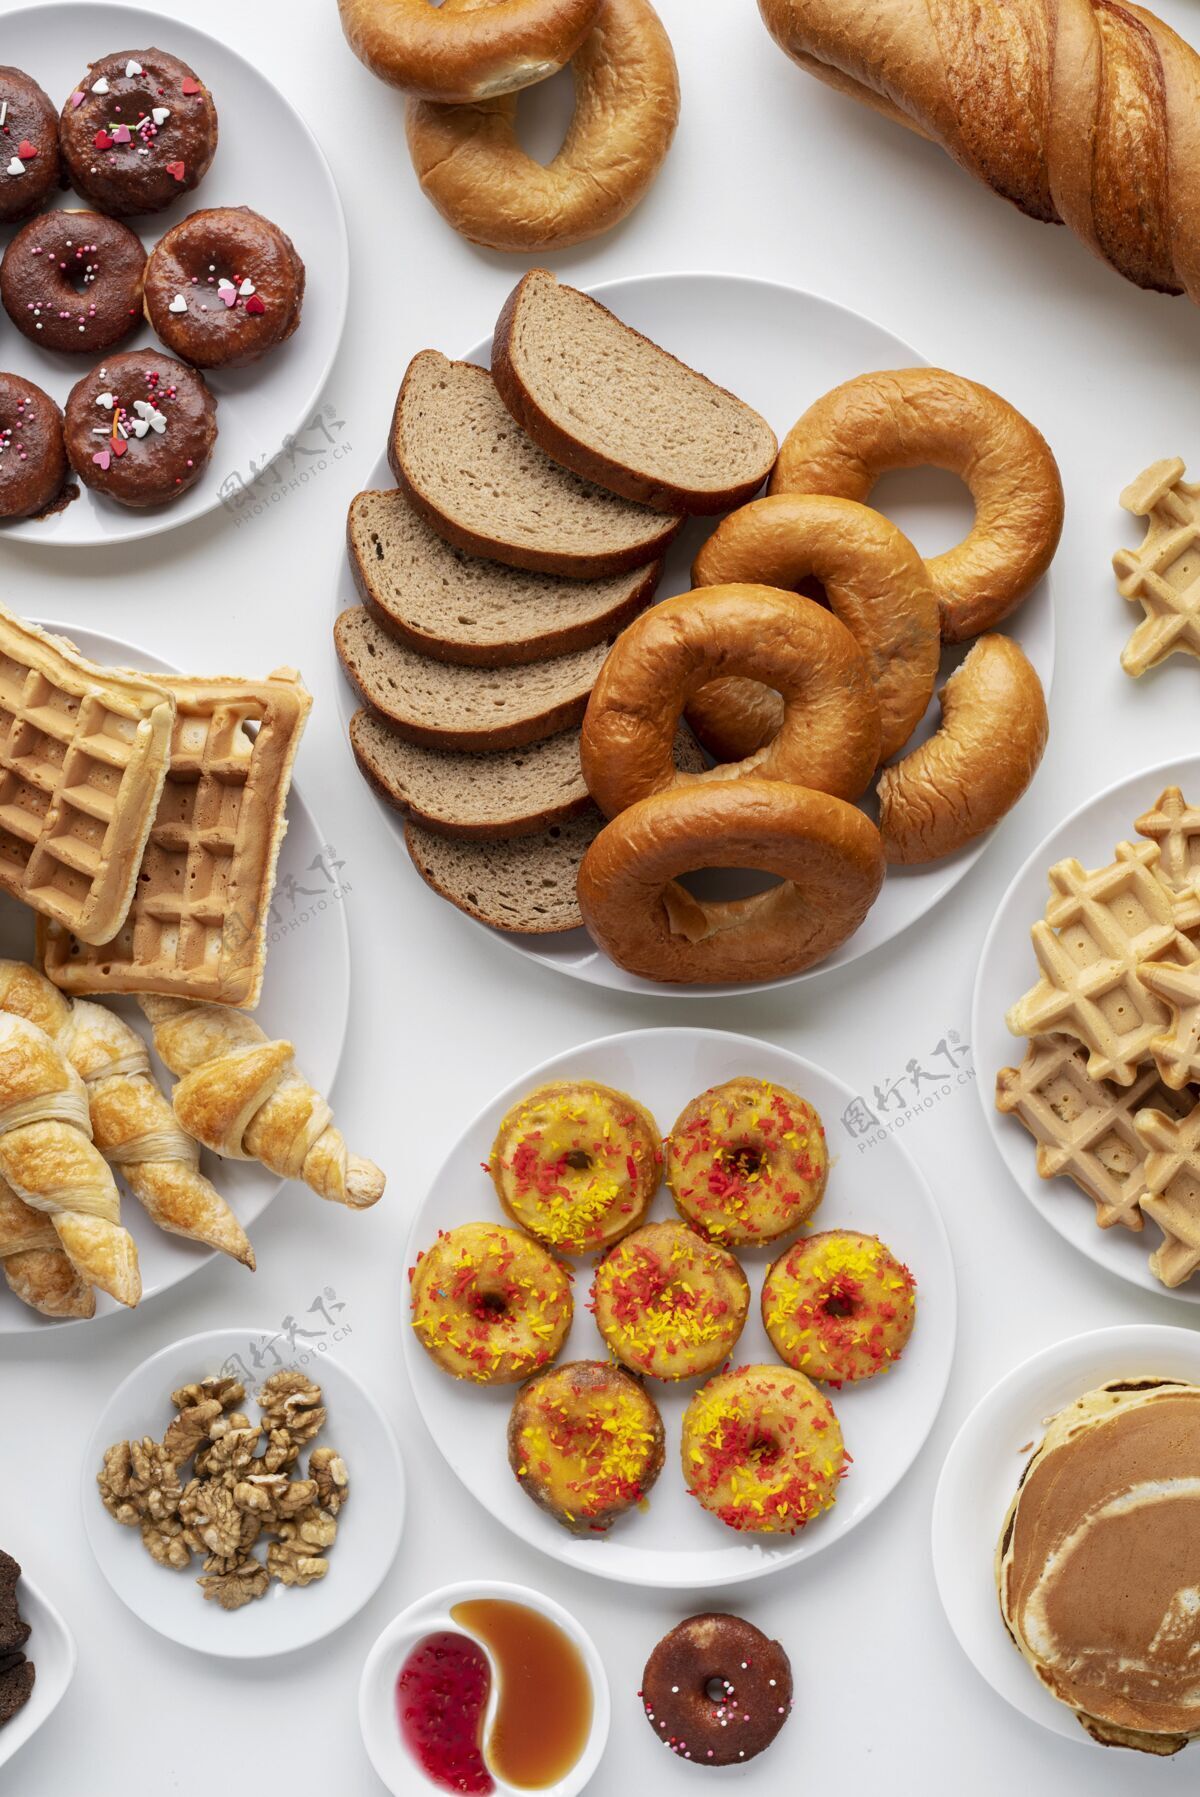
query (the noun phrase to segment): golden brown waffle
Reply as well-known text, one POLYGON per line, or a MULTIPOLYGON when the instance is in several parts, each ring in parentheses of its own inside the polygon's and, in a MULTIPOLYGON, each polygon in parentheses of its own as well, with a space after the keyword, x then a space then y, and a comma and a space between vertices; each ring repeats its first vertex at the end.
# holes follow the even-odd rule
POLYGON ((114 939, 92 948, 53 923, 40 931, 39 948, 47 974, 62 990, 75 994, 159 993, 252 1009, 259 999, 265 960, 265 937, 277 857, 285 828, 284 812, 294 759, 311 700, 294 670, 283 668, 264 680, 165 678, 177 705, 170 770, 149 838, 128 918, 114 939))
POLYGON ((1190 901, 1178 899, 1157 875, 1158 845, 1120 843, 1110 866, 1089 872, 1074 858, 1060 862, 1048 871, 1051 894, 1044 918, 1033 925, 1031 935, 1042 976, 1037 985, 1011 1008, 1005 1021, 1014 1035, 1031 1037, 1059 1032, 1077 1038, 1090 1050, 1086 1072, 1095 1080, 1109 1079, 1125 1087, 1135 1082, 1139 1065, 1151 1057, 1153 1041, 1169 1028, 1168 1008, 1138 978, 1139 967, 1148 960, 1168 956, 1184 964, 1200 959, 1200 953, 1181 932, 1181 916, 1190 915, 1190 901))
POLYGON ((1166 1085, 1177 1090, 1200 1078, 1200 976, 1200 966, 1193 962, 1186 965, 1166 961, 1143 966, 1139 975, 1141 982, 1168 1010, 1169 1025, 1150 1045, 1158 1072, 1166 1085))
POLYGON ((1174 457, 1151 465, 1120 494, 1122 507, 1148 521, 1142 545, 1136 550, 1119 549, 1112 559, 1119 592, 1129 601, 1142 604, 1145 615, 1120 657, 1125 671, 1136 678, 1177 651, 1200 657, 1200 486, 1182 481, 1186 464, 1174 457))
POLYGON ((1175 893, 1200 896, 1200 809, 1188 805, 1179 786, 1165 788, 1151 809, 1136 820, 1135 827, 1140 835, 1158 844, 1160 851, 1157 871, 1175 893))
POLYGON ((1184 1116, 1175 1117, 1157 1109, 1143 1109, 1137 1117, 1136 1128, 1146 1148, 1145 1177, 1147 1192, 1141 1201, 1143 1211, 1162 1229, 1164 1240, 1150 1259, 1151 1270, 1168 1288, 1184 1283, 1200 1266, 1200 1104, 1193 1104, 1184 1116))
POLYGON ((82 657, 67 639, 43 632, 0 608, 0 887, 90 943, 103 942, 119 929, 130 907, 137 869, 167 773, 175 702, 163 684, 148 676, 101 668, 82 657))

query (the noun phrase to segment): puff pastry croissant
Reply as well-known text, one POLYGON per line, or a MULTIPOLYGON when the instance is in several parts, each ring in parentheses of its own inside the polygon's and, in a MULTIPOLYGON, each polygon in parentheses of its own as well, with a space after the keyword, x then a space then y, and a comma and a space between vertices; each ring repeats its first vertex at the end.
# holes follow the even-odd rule
POLYGON ((77 1272, 59 1244, 57 1233, 49 1217, 28 1207, 4 1182, 0 1182, 0 1268, 14 1296, 42 1314, 54 1318, 91 1318, 96 1310, 92 1287, 77 1272))

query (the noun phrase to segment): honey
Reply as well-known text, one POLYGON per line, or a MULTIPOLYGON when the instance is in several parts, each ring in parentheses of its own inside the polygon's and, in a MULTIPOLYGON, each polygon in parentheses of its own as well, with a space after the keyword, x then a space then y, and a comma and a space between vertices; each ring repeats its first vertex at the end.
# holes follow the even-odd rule
POLYGON ((453 1620, 487 1648, 495 1667, 499 1700, 486 1744, 486 1757, 492 1773, 512 1786, 533 1791, 554 1785, 572 1769, 584 1752, 592 1726, 593 1698, 589 1675, 577 1647, 554 1621, 525 1605, 503 1599, 482 1598, 456 1603, 451 1612, 453 1620))

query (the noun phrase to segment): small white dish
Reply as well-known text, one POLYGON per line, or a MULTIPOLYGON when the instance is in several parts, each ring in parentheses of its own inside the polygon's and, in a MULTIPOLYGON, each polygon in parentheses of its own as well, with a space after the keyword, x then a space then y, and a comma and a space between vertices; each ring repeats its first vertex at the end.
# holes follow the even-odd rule
MULTIPOLYGON (((595 1644, 573 1615, 550 1598, 530 1588, 505 1582, 460 1583, 434 1591, 411 1605, 386 1627, 369 1651, 359 1686, 359 1717, 364 1743, 376 1772, 395 1797, 413 1797, 416 1792, 444 1797, 445 1787, 429 1779, 402 1741, 396 1711, 396 1682, 408 1654, 428 1635, 446 1630, 476 1639, 471 1630, 452 1618, 451 1611, 456 1603, 477 1598, 493 1598, 527 1606, 556 1623, 579 1650, 591 1683, 593 1699, 592 1725, 582 1754, 570 1771, 554 1784, 538 1788, 538 1797, 576 1797, 596 1773, 606 1746, 610 1724, 611 1702, 606 1672, 595 1644)), ((481 1641, 493 1672, 483 1731, 485 1747, 499 1700, 499 1680, 491 1653, 481 1641)), ((515 1787, 492 1773, 498 1797, 530 1797, 529 1787, 515 1787)))
POLYGON ((1118 1226, 1098 1228, 1093 1203, 1064 1176, 1044 1181, 1036 1170, 1036 1143, 1018 1120, 995 1109, 995 1077, 1001 1068, 1020 1064, 1027 1044, 1006 1029, 1005 1012, 1038 980, 1039 970, 1030 939, 1031 925, 1044 914, 1048 893, 1047 874, 1051 865, 1073 855, 1088 869, 1108 865, 1120 841, 1139 842, 1134 820, 1150 809, 1165 786, 1178 785, 1188 794, 1200 790, 1200 755, 1145 769, 1110 786, 1069 814, 1027 859, 1002 897, 983 945, 974 990, 970 1038, 978 1071, 977 1088, 988 1128, 1015 1182, 1042 1217, 1068 1242, 1095 1263, 1140 1288, 1187 1303, 1200 1303, 1200 1277, 1171 1290, 1153 1276, 1147 1261, 1162 1237, 1152 1222, 1138 1233, 1118 1226))
POLYGON ((1013 1369, 982 1398, 964 1422, 947 1455, 936 1490, 932 1518, 932 1551, 937 1588, 949 1623, 967 1657, 997 1693, 1029 1719, 1080 1745, 1098 1748, 1071 1710, 1050 1695, 1008 1636, 1001 1616, 994 1572, 995 1551, 1007 1511, 1032 1452, 1043 1438, 1047 1421, 1086 1392, 1117 1378, 1168 1377, 1200 1383, 1200 1334, 1192 1329, 1138 1324, 1097 1330, 1054 1344, 1013 1369))
MULTIPOLYGON (((204 1599, 194 1580, 201 1575, 201 1560, 182 1573, 163 1568, 150 1558, 136 1529, 119 1524, 103 1507, 95 1482, 106 1448, 121 1439, 162 1435, 173 1414, 169 1392, 185 1383, 239 1370, 235 1356, 264 1380, 277 1370, 276 1352, 285 1366, 303 1359, 281 1343, 274 1352, 262 1346, 279 1336, 278 1330, 244 1327, 201 1333, 172 1344, 138 1366, 113 1393, 92 1432, 82 1466, 81 1495, 85 1532, 102 1574, 125 1605, 153 1630, 184 1646, 220 1657, 247 1659, 281 1655, 318 1642, 349 1621, 375 1593, 396 1556, 405 1517, 405 1475, 396 1436, 380 1408, 360 1383, 330 1353, 314 1354, 302 1368, 321 1388, 329 1417, 316 1442, 336 1448, 346 1461, 351 1487, 325 1577, 306 1588, 287 1588, 273 1579, 265 1596, 231 1613, 204 1599)), ((259 1414, 250 1388, 242 1408, 253 1422, 259 1414)), ((308 1449, 304 1449, 296 1472, 307 1465, 308 1449)))
POLYGON ((47 1722, 68 1688, 75 1670, 77 1654, 75 1641, 63 1617, 41 1590, 22 1572, 17 1588, 17 1599, 22 1617, 32 1631, 23 1651, 35 1667, 35 1681, 28 1701, 0 1730, 0 1769, 47 1722))

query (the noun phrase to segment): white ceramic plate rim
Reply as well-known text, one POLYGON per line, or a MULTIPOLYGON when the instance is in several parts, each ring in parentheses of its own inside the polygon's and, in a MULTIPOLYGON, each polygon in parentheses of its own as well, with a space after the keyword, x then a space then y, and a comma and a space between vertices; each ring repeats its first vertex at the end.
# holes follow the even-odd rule
POLYGON ((23 1568, 16 1591, 24 1620, 31 1626, 31 1637, 24 1650, 35 1666, 34 1685, 28 1701, 0 1731, 0 1770, 29 1741, 50 1718, 70 1685, 77 1663, 77 1647, 73 1636, 61 1613, 23 1568), (46 1636, 54 1637, 53 1648, 47 1642, 46 1636))

